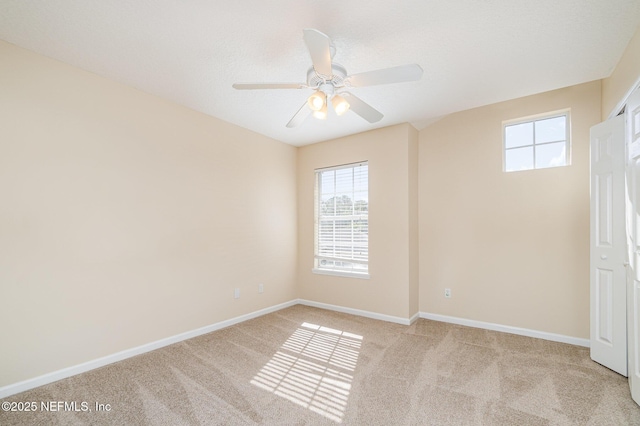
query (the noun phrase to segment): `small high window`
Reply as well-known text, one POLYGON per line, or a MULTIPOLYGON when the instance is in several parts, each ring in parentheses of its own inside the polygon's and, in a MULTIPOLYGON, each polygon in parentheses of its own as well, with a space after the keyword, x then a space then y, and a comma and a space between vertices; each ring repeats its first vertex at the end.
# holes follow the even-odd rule
POLYGON ((508 172, 565 166, 570 164, 570 128, 569 111, 560 111, 539 116, 524 118, 503 122, 504 171, 508 172))

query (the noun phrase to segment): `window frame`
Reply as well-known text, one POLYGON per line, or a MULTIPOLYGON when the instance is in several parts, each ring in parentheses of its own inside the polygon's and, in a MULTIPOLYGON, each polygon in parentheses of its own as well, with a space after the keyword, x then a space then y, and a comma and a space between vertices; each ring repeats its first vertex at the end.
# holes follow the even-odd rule
POLYGON ((570 108, 564 109, 503 121, 502 126, 502 171, 506 173, 520 172, 549 169, 553 169, 561 167, 566 167, 571 165, 571 112, 570 108), (566 161, 564 165, 545 167, 536 167, 536 146, 542 146, 562 142, 561 140, 538 143, 535 142, 535 122, 542 121, 559 117, 565 117, 565 141, 564 139, 566 153, 565 157, 566 161), (532 123, 533 127, 533 133, 532 144, 525 145, 509 148, 507 148, 507 142, 506 133, 507 127, 525 123, 532 123), (533 167, 521 170, 507 170, 507 151, 527 147, 532 147, 532 153, 533 167))
MULTIPOLYGON (((314 170, 314 252, 312 273, 316 274, 365 279, 369 279, 369 243, 368 239, 369 233, 368 228, 369 206, 369 176, 368 161, 361 161, 328 167, 320 168, 314 170), (343 169, 351 169, 365 165, 367 166, 367 211, 366 215, 367 221, 367 239, 366 243, 367 251, 367 258, 366 262, 360 261, 353 261, 356 259, 342 259, 346 262, 363 264, 366 265, 366 270, 360 271, 333 269, 325 269, 319 266, 319 261, 323 258, 329 258, 328 256, 319 256, 320 238, 320 224, 321 218, 320 211, 321 195, 322 197, 320 178, 322 172, 333 171, 343 169)), ((351 215, 352 218, 357 215, 351 215)), ((356 247, 354 246, 352 240, 352 247, 356 247)), ((354 190, 352 185, 351 191, 354 190)), ((339 217, 335 215, 332 217, 339 217)))

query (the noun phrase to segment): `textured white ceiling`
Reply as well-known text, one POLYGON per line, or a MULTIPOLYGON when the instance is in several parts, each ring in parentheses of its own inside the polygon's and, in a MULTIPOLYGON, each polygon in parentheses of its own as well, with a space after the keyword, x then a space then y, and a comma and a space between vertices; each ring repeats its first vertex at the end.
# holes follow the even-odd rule
POLYGON ((379 0, 271 0, 267 1, 217 0, 0 0, 0 38, 6 41, 162 97, 292 145, 298 146, 408 121, 420 129, 433 120, 453 112, 602 78, 610 75, 640 22, 640 0, 410 0, 395 2, 379 0), (302 38, 303 28, 315 28, 329 35, 338 49, 333 60, 345 66, 350 74, 417 62, 424 70, 422 81, 354 89, 350 90, 386 116, 373 126, 352 112, 338 118, 333 112, 323 121, 309 117, 298 129, 284 127, 312 91, 308 90, 235 91, 231 86, 235 82, 304 82, 311 61, 302 38))

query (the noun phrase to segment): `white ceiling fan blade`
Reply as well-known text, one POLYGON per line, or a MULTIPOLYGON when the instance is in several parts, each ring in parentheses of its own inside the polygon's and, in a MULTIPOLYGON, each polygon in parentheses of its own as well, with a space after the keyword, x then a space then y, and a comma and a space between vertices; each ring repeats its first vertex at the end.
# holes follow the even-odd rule
POLYGON ((309 87, 305 84, 301 83, 235 83, 232 87, 238 90, 244 90, 267 89, 300 89, 309 87))
POLYGON ((296 127, 302 123, 311 113, 311 109, 309 107, 306 101, 298 111, 286 125, 287 128, 292 128, 296 127))
POLYGON ((351 87, 360 87, 385 84, 415 81, 420 79, 423 73, 422 68, 416 64, 412 64, 408 65, 400 66, 356 74, 349 76, 345 79, 345 83, 351 87))
POLYGON ((342 92, 341 95, 350 105, 350 110, 354 112, 359 115, 370 123, 374 123, 379 121, 383 118, 383 114, 378 111, 363 101, 352 94, 348 92, 342 92))
POLYGON ((330 40, 328 36, 317 30, 313 29, 303 29, 304 36, 303 37, 309 51, 313 64, 314 69, 318 73, 328 77, 333 74, 331 61, 330 40))

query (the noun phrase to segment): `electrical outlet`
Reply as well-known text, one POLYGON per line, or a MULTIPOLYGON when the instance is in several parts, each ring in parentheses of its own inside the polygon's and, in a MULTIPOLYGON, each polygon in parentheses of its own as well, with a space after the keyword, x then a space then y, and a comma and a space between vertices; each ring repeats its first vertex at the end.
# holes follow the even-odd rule
POLYGON ((450 298, 452 297, 452 293, 450 288, 445 288, 444 294, 445 296, 445 298, 450 298))
POLYGON ((240 298, 240 288, 235 288, 234 291, 234 298, 236 299, 240 298))
POLYGON ((261 282, 258 286, 258 291, 259 293, 263 293, 264 291, 264 286, 261 282))

